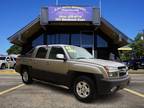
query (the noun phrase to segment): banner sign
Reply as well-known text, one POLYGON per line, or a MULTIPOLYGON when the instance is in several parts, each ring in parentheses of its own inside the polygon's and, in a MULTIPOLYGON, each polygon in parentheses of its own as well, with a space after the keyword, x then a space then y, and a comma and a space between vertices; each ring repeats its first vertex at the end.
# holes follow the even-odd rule
POLYGON ((93 11, 92 7, 87 7, 71 6, 50 6, 52 7, 48 7, 48 20, 51 21, 92 21, 92 17, 93 17, 92 15, 93 11))

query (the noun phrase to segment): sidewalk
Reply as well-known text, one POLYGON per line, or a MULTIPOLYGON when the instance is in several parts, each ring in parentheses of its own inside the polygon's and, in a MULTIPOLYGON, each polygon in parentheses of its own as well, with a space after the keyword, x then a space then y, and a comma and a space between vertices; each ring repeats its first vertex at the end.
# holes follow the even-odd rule
POLYGON ((128 74, 144 74, 144 69, 132 70, 131 68, 128 72, 130 73, 128 74))
POLYGON ((10 69, 6 69, 4 70, 0 70, 0 74, 18 74, 14 71, 16 70, 10 69))

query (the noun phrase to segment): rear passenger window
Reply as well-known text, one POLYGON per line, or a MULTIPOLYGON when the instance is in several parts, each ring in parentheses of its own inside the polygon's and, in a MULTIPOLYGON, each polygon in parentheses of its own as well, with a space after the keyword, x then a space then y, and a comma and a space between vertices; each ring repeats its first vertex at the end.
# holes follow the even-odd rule
POLYGON ((37 52, 36 57, 37 58, 45 58, 47 53, 47 49, 43 47, 40 47, 37 52))
POLYGON ((59 54, 64 54, 65 56, 64 50, 60 47, 52 47, 51 51, 50 52, 49 59, 56 59, 56 55, 59 54))

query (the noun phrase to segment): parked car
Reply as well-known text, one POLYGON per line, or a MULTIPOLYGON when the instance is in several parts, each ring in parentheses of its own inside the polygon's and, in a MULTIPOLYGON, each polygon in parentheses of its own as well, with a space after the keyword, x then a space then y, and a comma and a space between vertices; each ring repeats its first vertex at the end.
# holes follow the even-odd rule
POLYGON ((1 56, 0 59, 0 67, 1 69, 10 68, 15 68, 16 62, 15 58, 16 60, 16 58, 8 56, 1 56))
POLYGON ((127 67, 124 64, 112 61, 103 60, 99 59, 94 59, 92 55, 85 49, 80 47, 68 45, 41 45, 36 47, 26 54, 17 58, 16 69, 17 72, 21 74, 22 78, 22 81, 27 84, 28 84, 32 83, 33 79, 35 79, 52 82, 52 83, 64 85, 70 88, 73 92, 76 98, 81 101, 86 102, 93 100, 93 97, 98 94, 111 94, 127 86, 129 82, 129 76, 127 71, 127 67))
POLYGON ((140 68, 144 69, 144 58, 141 58, 140 61, 140 68))
POLYGON ((140 59, 135 59, 127 61, 122 62, 127 65, 129 69, 137 70, 138 69, 144 69, 144 58, 140 59))
POLYGON ((139 68, 138 64, 139 66, 139 62, 138 59, 135 59, 127 61, 127 65, 129 69, 137 70, 139 68))

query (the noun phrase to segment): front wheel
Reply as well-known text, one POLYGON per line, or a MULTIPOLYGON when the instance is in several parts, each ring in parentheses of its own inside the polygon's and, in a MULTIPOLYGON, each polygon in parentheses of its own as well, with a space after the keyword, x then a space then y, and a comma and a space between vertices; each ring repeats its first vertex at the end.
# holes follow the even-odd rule
POLYGON ((21 76, 22 74, 22 81, 26 84, 28 84, 32 83, 32 78, 29 73, 28 70, 29 69, 23 69, 21 76))
POLYGON ((1 69, 5 69, 6 67, 5 63, 4 65, 3 63, 1 66, 1 69))
POLYGON ((75 80, 73 90, 74 94, 78 100, 85 102, 89 102, 93 100, 94 96, 95 96, 96 90, 94 85, 95 85, 93 80, 90 78, 86 76, 81 76, 79 77, 75 80))

